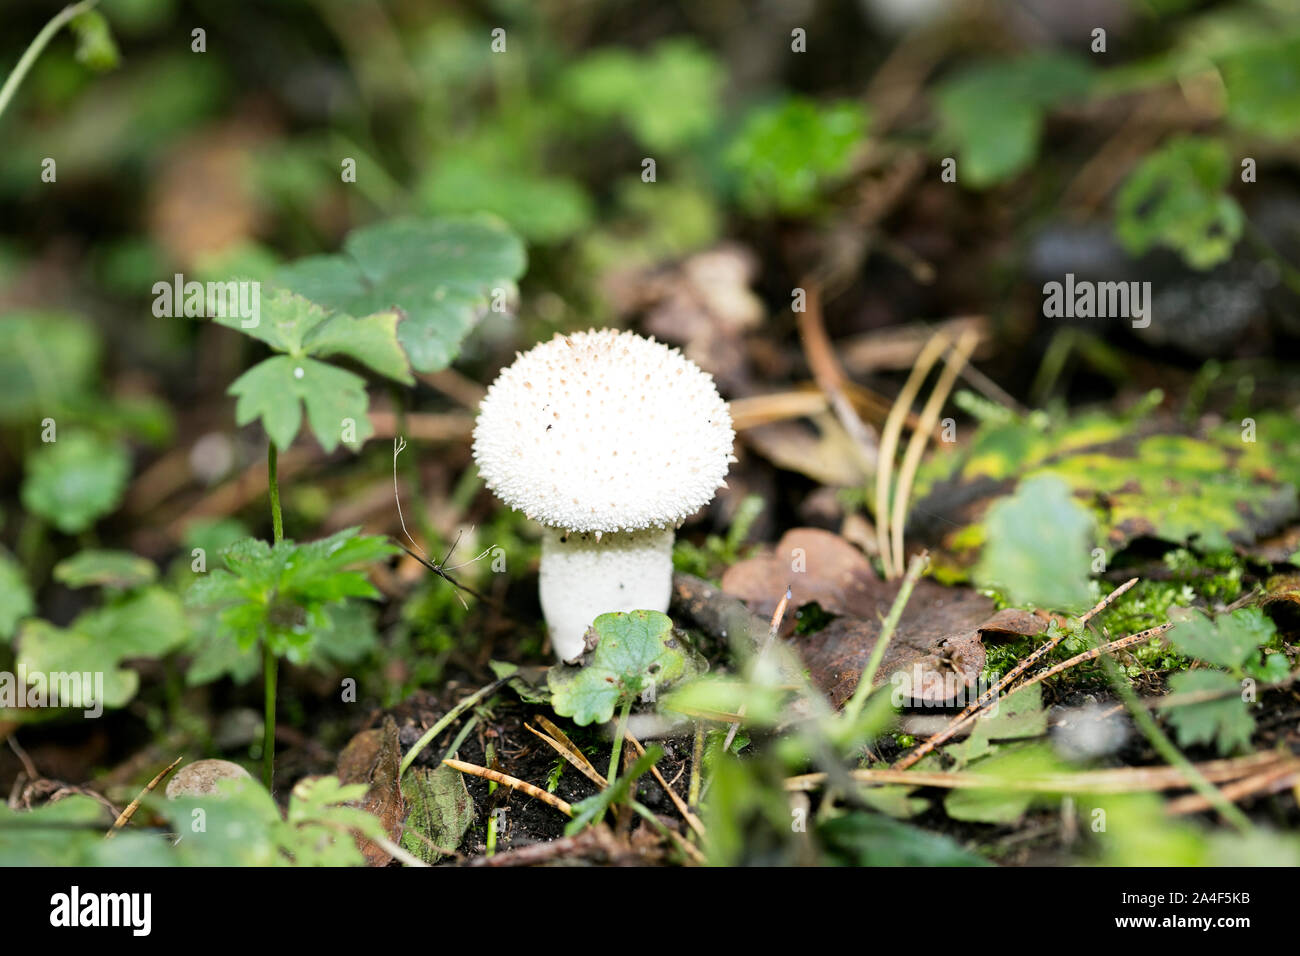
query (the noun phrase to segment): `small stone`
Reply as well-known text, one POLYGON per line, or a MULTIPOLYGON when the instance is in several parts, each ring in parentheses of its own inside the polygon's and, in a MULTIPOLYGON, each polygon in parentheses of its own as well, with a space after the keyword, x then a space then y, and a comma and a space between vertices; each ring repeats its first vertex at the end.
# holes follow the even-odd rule
POLYGON ((252 780, 251 775, 241 766, 229 761, 217 759, 204 759, 185 765, 173 775, 166 788, 166 796, 170 799, 186 796, 207 796, 216 794, 218 781, 229 779, 252 780))

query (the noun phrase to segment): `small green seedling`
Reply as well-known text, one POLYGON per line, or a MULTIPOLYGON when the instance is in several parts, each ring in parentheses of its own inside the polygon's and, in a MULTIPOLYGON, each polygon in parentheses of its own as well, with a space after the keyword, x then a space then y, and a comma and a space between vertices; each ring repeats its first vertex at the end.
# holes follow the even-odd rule
POLYGON ((1285 679, 1289 669, 1286 657, 1279 653, 1264 654, 1262 649, 1274 639, 1275 629, 1272 621, 1258 608, 1243 608, 1212 620, 1198 613, 1169 632, 1171 642, 1179 651, 1212 666, 1174 674, 1169 681, 1172 696, 1189 695, 1192 699, 1182 705, 1171 701, 1168 715, 1181 745, 1216 743, 1220 752, 1224 754, 1249 744, 1256 722, 1247 704, 1255 698, 1250 691, 1257 683, 1269 683, 1285 679))
MULTIPOLYGON (((267 579, 293 567, 292 549, 278 550, 284 542, 278 480, 278 452, 291 446, 302 425, 304 410, 312 432, 327 452, 341 444, 357 450, 372 432, 364 378, 323 359, 340 356, 405 385, 413 384, 411 365, 426 371, 446 367, 479 317, 495 304, 493 298, 510 296, 526 262, 521 242, 495 221, 401 220, 368 227, 350 234, 340 255, 310 257, 282 268, 272 283, 274 291, 254 316, 220 316, 216 321, 265 342, 275 353, 244 373, 229 389, 237 397, 236 420, 241 425, 260 420, 269 437, 267 466, 274 546, 263 551, 251 542, 231 554, 249 600, 226 612, 222 619, 244 640, 257 633, 263 637, 263 668, 266 687, 264 779, 269 790, 272 783, 277 659, 310 642, 312 630, 329 624, 319 606, 333 599, 311 591, 324 581, 307 584, 301 600, 268 597, 267 579)), ((240 587, 227 580, 200 593, 224 600, 239 597, 240 587)), ((347 565, 327 569, 323 555, 303 553, 309 564, 321 560, 320 573, 327 579, 347 565)), ((303 572, 295 571, 293 581, 304 586, 303 572)))
POLYGON ((333 629, 330 611, 352 598, 375 598, 379 593, 357 567, 398 553, 398 549, 382 536, 359 536, 355 527, 314 542, 300 544, 278 537, 274 545, 252 538, 237 542, 222 553, 227 569, 215 569, 197 580, 186 596, 191 605, 219 607, 218 633, 235 641, 246 652, 260 643, 263 649, 266 686, 266 722, 264 742, 264 777, 269 790, 273 772, 276 673, 279 656, 298 661, 305 659, 316 637, 333 629))
POLYGON ((317 634, 330 628, 328 608, 352 598, 374 598, 380 595, 359 567, 400 552, 383 536, 357 536, 358 528, 350 528, 318 541, 301 544, 285 539, 274 545, 252 538, 238 542, 223 553, 226 569, 215 569, 195 582, 188 594, 190 604, 221 608, 218 618, 220 632, 234 639, 243 650, 250 650, 259 643, 270 647, 275 654, 301 660, 317 634))
POLYGON ((681 642, 674 633, 671 619, 659 612, 639 610, 603 614, 595 619, 592 626, 599 641, 588 664, 580 668, 557 665, 548 673, 553 708, 557 714, 571 718, 581 726, 610 720, 618 708, 619 718, 607 778, 614 785, 631 705, 639 695, 651 693, 684 676, 688 669, 688 659, 681 642))

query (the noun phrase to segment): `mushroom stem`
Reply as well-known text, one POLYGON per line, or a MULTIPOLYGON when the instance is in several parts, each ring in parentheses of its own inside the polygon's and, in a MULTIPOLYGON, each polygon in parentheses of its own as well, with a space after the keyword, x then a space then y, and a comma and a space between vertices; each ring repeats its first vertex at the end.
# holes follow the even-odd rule
POLYGON ((610 532, 599 536, 589 532, 568 532, 546 526, 543 534, 539 580, 541 606, 550 630, 553 647, 560 661, 571 661, 583 654, 585 633, 597 615, 609 612, 640 610, 667 611, 671 595, 673 528, 630 532, 610 532))

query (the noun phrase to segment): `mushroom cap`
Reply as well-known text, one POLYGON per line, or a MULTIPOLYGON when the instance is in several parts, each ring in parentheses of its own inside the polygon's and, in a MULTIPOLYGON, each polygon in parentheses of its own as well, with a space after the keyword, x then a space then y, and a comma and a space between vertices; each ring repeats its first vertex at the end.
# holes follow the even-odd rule
POLYGON ((507 504, 543 524, 568 531, 615 532, 674 527, 713 498, 730 467, 734 437, 730 414, 711 377, 677 350, 630 332, 594 330, 554 338, 521 355, 496 378, 481 405, 474 435, 474 456, 487 486, 507 504))

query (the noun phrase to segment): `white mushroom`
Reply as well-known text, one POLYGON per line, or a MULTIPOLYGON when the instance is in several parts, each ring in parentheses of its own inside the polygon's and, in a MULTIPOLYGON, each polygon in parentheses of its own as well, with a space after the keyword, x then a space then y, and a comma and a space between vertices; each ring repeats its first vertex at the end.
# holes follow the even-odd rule
POLYGON ((488 487, 510 506, 545 525, 540 572, 540 597, 557 655, 565 661, 582 654, 587 627, 600 613, 643 609, 666 611, 670 599, 674 532, 683 520, 713 499, 732 462, 733 431, 730 415, 710 376, 670 347, 630 332, 592 331, 556 337, 523 354, 494 381, 481 405, 474 435, 474 456, 488 487))

